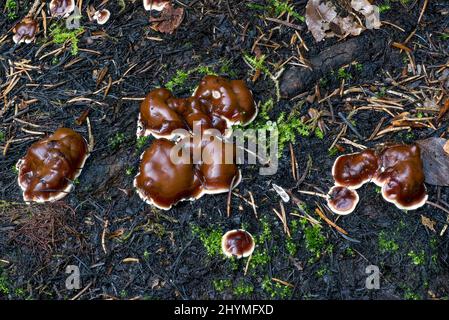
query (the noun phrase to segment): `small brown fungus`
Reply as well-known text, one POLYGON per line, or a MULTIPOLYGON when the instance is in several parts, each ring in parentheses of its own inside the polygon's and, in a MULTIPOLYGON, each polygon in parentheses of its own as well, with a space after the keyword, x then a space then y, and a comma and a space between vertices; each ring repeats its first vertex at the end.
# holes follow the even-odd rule
POLYGON ((194 138, 188 137, 176 143, 165 139, 157 139, 152 144, 142 155, 139 171, 134 181, 134 185, 139 195, 144 201, 161 209, 167 210, 180 201, 199 199, 202 195, 226 192, 238 185, 241 179, 241 174, 234 162, 234 157, 230 160, 225 159, 226 148, 231 149, 233 145, 229 146, 215 137, 212 141, 205 139, 198 141, 194 138), (199 159, 195 161, 195 154, 199 154, 199 159))
POLYGON ((212 139, 212 141, 203 141, 202 146, 202 161, 198 168, 203 178, 203 184, 205 189, 205 193, 209 194, 213 194, 227 192, 231 187, 231 183, 233 188, 239 184, 241 180, 241 174, 236 164, 234 155, 236 154, 235 149, 233 144, 224 142, 217 139, 212 139))
POLYGON ((15 25, 12 31, 14 32, 13 39, 14 43, 20 43, 24 42, 28 44, 34 41, 36 35, 39 30, 39 24, 35 20, 30 17, 25 17, 23 20, 15 25))
POLYGON ((332 212, 341 215, 346 215, 352 213, 356 207, 359 201, 359 197, 356 191, 340 186, 335 186, 330 189, 328 196, 327 203, 332 212))
POLYGON ((96 11, 93 16, 93 19, 100 25, 102 25, 106 23, 109 19, 111 15, 110 11, 106 9, 102 9, 97 11, 96 11))
POLYGON ((337 186, 343 186, 352 189, 357 189, 367 182, 374 178, 379 168, 378 158, 374 150, 368 149, 361 152, 340 156, 335 161, 332 170, 332 174, 337 186))
POLYGON ((235 229, 237 230, 232 230, 225 233, 222 238, 222 252, 228 257, 235 257, 239 259, 243 257, 247 257, 251 255, 255 248, 255 243, 253 238, 251 234, 245 230, 239 229, 235 229))
POLYGON ((250 123, 257 115, 257 109, 251 92, 246 85, 244 81, 240 80, 230 80, 214 75, 208 75, 204 77, 195 91, 194 96, 207 105, 212 112, 224 118, 227 122, 229 127, 235 124, 240 124, 245 125, 250 123))
POLYGON ((56 17, 67 17, 74 11, 75 7, 75 0, 52 0, 49 4, 49 8, 51 16, 56 17))
POLYGON ((193 97, 185 98, 177 98, 167 89, 161 88, 151 91, 141 103, 138 124, 137 136, 147 136, 152 134, 157 138, 173 139, 174 135, 174 130, 179 129, 194 131, 195 120, 201 127, 201 132, 208 129, 217 129, 222 134, 230 134, 232 125, 238 123, 247 124, 253 120, 257 113, 256 106, 251 93, 243 81, 235 80, 230 81, 220 77, 212 76, 206 76, 201 83, 193 97))
POLYGON ((88 155, 88 145, 86 141, 79 133, 67 128, 60 128, 48 137, 36 142, 30 146, 25 156, 19 160, 16 166, 18 170, 18 183, 23 192, 23 199, 27 202, 39 202, 54 201, 64 198, 73 188, 73 182, 80 174, 88 155))
POLYGON ((380 170, 374 182, 382 187, 382 195, 385 200, 394 204, 399 208, 405 210, 414 210, 422 206, 426 203, 428 197, 425 185, 425 178, 419 145, 393 145, 385 148, 379 155, 381 166, 380 170))
POLYGON ((161 209, 168 210, 173 205, 182 200, 201 198, 202 192, 202 187, 200 179, 195 172, 195 166, 189 161, 182 161, 176 164, 171 161, 171 153, 175 143, 165 139, 159 139, 154 141, 150 147, 144 152, 141 158, 141 162, 139 172, 134 181, 134 185, 139 195, 144 201, 161 209))
POLYGON ((158 11, 162 11, 169 3, 170 5, 170 1, 166 0, 143 0, 143 4, 146 11, 150 11, 153 10, 158 11))

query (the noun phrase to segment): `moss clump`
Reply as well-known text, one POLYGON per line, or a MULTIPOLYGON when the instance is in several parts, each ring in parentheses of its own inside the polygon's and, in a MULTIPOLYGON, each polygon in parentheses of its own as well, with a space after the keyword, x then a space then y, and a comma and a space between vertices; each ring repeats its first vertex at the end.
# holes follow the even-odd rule
POLYGON ((79 41, 79 36, 84 32, 84 28, 81 27, 73 30, 69 30, 64 27, 54 24, 50 28, 50 35, 53 39, 52 41, 56 44, 65 44, 66 42, 70 42, 71 48, 71 54, 74 56, 78 54, 79 49, 78 45, 79 41))
POLYGON ((218 229, 202 229, 196 225, 192 225, 191 227, 193 235, 198 237, 206 250, 209 256, 218 256, 221 252, 221 245, 222 231, 218 229))
POLYGON ((386 233, 382 231, 382 232, 379 233, 378 243, 380 251, 383 253, 393 253, 399 250, 399 246, 394 240, 387 237, 386 233))

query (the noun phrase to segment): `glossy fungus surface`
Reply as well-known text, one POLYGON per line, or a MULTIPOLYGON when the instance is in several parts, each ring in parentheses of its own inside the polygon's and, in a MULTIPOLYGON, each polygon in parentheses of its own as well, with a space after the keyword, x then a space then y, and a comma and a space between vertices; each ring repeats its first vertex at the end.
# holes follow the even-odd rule
POLYGON ((255 245, 252 235, 246 231, 241 229, 232 230, 225 233, 222 238, 222 250, 224 254, 228 257, 234 257, 238 258, 247 257, 251 255, 254 251, 255 245))
POLYGON ((84 138, 76 132, 67 128, 60 128, 53 134, 46 138, 32 144, 23 158, 19 160, 17 164, 18 174, 18 182, 23 192, 23 199, 28 202, 33 201, 38 202, 53 201, 61 199, 69 193, 73 187, 73 182, 80 174, 88 155, 88 145, 84 138))

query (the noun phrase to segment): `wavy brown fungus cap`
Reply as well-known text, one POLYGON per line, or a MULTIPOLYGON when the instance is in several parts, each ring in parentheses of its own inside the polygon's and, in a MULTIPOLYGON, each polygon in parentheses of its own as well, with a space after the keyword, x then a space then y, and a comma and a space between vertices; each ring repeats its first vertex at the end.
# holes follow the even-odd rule
POLYGON ((385 200, 395 204, 398 208, 408 210, 413 210, 423 206, 426 202, 428 197, 424 183, 425 178, 419 145, 396 145, 387 147, 381 152, 379 156, 381 164, 381 168, 375 183, 382 186, 382 194, 385 200))
POLYGON ((26 43, 30 43, 35 40, 36 33, 39 31, 39 24, 33 19, 29 17, 25 17, 21 22, 17 23, 13 29, 13 34, 14 32, 13 39, 14 43, 20 43, 24 42, 26 43))
POLYGON ((204 193, 213 194, 220 193, 229 191, 231 185, 234 187, 240 183, 241 179, 241 174, 236 164, 234 155, 236 154, 235 147, 233 144, 224 142, 214 138, 212 141, 203 141, 202 146, 202 160, 199 166, 199 170, 202 176, 203 185, 205 189, 204 193), (231 157, 227 158, 229 155, 233 155, 231 157))
POLYGON ((170 2, 171 1, 163 0, 143 0, 143 4, 146 11, 156 10, 157 11, 162 11, 170 2))
POLYGON ((224 133, 226 126, 226 122, 217 115, 211 114, 205 105, 197 99, 192 97, 184 99, 182 98, 175 98, 169 90, 162 88, 153 90, 149 93, 141 104, 140 109, 138 124, 137 136, 144 136, 153 135, 158 138, 163 137, 169 139, 173 138, 173 131, 177 129, 193 130, 194 123, 201 125, 201 130, 214 128, 224 133))
POLYGON ((26 202, 38 202, 55 201, 60 199, 67 195, 73 188, 72 181, 78 177, 88 156, 88 146, 86 141, 79 133, 67 128, 60 128, 48 137, 32 144, 23 158, 19 160, 16 166, 18 170, 18 182, 23 192, 23 197, 26 202))
POLYGON ((353 189, 357 189, 367 182, 374 178, 379 167, 378 158, 374 150, 368 149, 361 152, 340 156, 335 161, 332 170, 332 174, 337 186, 344 186, 353 189))
POLYGON ((170 154, 175 144, 175 143, 165 139, 158 139, 153 142, 149 149, 144 152, 142 156, 139 172, 134 181, 134 184, 140 197, 145 201, 158 207, 166 210, 171 208, 171 206, 182 200, 199 198, 202 193, 202 185, 200 180, 195 171, 195 167, 189 160, 175 165, 171 160, 170 154))
POLYGON ((330 189, 328 196, 327 203, 332 212, 341 215, 346 215, 352 213, 356 207, 359 201, 359 197, 356 191, 340 186, 335 186, 330 189))
POLYGON ((212 112, 221 116, 226 119, 229 125, 237 124, 239 123, 243 125, 250 123, 257 115, 257 109, 251 92, 246 85, 244 81, 240 80, 230 80, 214 75, 207 75, 201 81, 193 96, 199 99, 208 106, 212 112))
POLYGON ((219 149, 217 144, 223 144, 223 150, 226 146, 224 142, 206 141, 195 143, 188 139, 184 139, 177 143, 164 139, 158 139, 143 153, 138 173, 134 180, 134 185, 139 195, 144 201, 161 209, 168 210, 179 201, 199 199, 203 194, 211 194, 229 191, 230 187, 234 187, 241 181, 241 175, 235 163, 228 164, 221 162, 221 157, 214 154, 219 149), (201 161, 193 161, 195 152, 206 155, 209 161, 206 165, 201 161), (180 155, 175 162, 173 159, 173 154, 180 155), (182 152, 186 152, 184 157, 180 156, 182 152))
POLYGON ((232 230, 225 233, 222 238, 222 250, 224 254, 228 257, 234 257, 239 258, 246 257, 250 256, 253 252, 255 247, 255 243, 253 238, 251 234, 244 230, 240 229, 235 229, 237 230, 232 230))
POLYGON ((103 9, 95 12, 93 16, 93 19, 96 20, 99 25, 102 25, 106 23, 109 19, 111 14, 109 10, 105 9, 103 9))
POLYGON ((69 16, 69 14, 73 12, 75 8, 75 0, 52 0, 49 5, 49 8, 51 16, 56 17, 65 17, 69 16))

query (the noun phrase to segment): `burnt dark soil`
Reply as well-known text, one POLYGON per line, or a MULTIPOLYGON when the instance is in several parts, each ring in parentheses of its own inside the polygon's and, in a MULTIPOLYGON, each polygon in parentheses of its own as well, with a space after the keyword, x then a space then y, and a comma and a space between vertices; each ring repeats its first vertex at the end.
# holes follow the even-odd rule
MULTIPOLYGON (((101 27, 84 17, 81 22, 85 32, 80 36, 78 53, 73 55, 69 45, 46 44, 51 38, 47 29, 47 40, 42 29, 35 44, 14 46, 9 30, 28 12, 29 1, 18 1, 17 18, 0 17, 0 37, 9 36, 0 42, 0 93, 13 84, 0 103, 1 132, 0 186, 0 297, 7 299, 128 299, 216 299, 220 298, 275 299, 449 299, 449 231, 440 233, 449 220, 445 212, 429 205, 414 211, 405 212, 384 201, 373 185, 365 185, 360 191, 361 202, 353 214, 338 218, 325 209, 323 198, 300 194, 298 189, 325 193, 333 184, 330 167, 338 155, 359 150, 352 145, 338 141, 339 150, 329 149, 345 125, 338 113, 348 118, 363 139, 348 128, 341 137, 368 147, 384 142, 411 142, 431 136, 447 136, 447 116, 434 128, 416 128, 388 133, 375 140, 368 139, 384 117, 383 130, 393 120, 389 114, 368 108, 353 111, 368 105, 366 97, 401 98, 390 93, 423 90, 432 99, 432 87, 443 88, 436 71, 449 62, 449 4, 444 0, 430 1, 419 24, 418 20, 425 1, 390 1, 391 9, 381 14, 382 20, 397 25, 384 24, 380 30, 368 31, 350 41, 383 41, 375 54, 361 55, 354 53, 354 61, 362 55, 362 61, 315 77, 295 98, 276 101, 276 85, 266 71, 253 83, 254 72, 244 60, 244 54, 254 56, 257 51, 266 56, 265 66, 273 75, 297 67, 299 38, 292 40, 296 30, 310 50, 299 49, 306 59, 312 59, 331 46, 349 41, 333 38, 316 44, 303 22, 289 18, 301 31, 266 19, 277 17, 264 1, 175 1, 175 6, 184 6, 186 15, 179 29, 172 35, 161 34, 151 29, 141 1, 125 1, 126 6, 122 12, 117 1, 110 0, 104 5, 112 11, 111 21, 101 27), (281 113, 306 115, 311 107, 322 113, 326 131, 322 140, 312 133, 307 137, 298 135, 293 145, 300 175, 307 172, 300 186, 292 177, 290 151, 287 143, 280 158, 277 174, 270 176, 259 176, 259 165, 242 165, 243 180, 236 191, 248 201, 250 191, 257 206, 257 219, 250 204, 237 195, 231 197, 231 216, 227 218, 227 194, 208 195, 195 202, 182 202, 169 211, 159 211, 143 203, 131 187, 141 152, 151 143, 151 139, 142 146, 135 136, 139 101, 151 89, 171 83, 179 70, 190 72, 188 79, 173 87, 177 95, 188 96, 206 71, 204 67, 226 77, 245 79, 260 106, 271 99, 275 102, 268 115, 274 122, 281 113), (88 137, 86 121, 78 125, 77 118, 87 112, 91 124, 95 147, 72 193, 58 203, 28 206, 23 202, 13 166, 39 136, 36 132, 49 133, 62 126, 70 127, 88 137), (217 250, 217 240, 226 230, 243 227, 256 237, 257 246, 251 261, 225 259, 217 250), (291 202, 284 204, 292 238, 288 238, 273 209, 280 211, 280 196, 272 189, 272 183, 290 189, 303 203, 301 208, 291 202), (406 68, 410 57, 391 44, 403 43, 416 27, 416 32, 407 43, 414 61, 424 76, 402 83, 398 82, 413 76, 406 68), (79 266, 81 274, 81 290, 68 290, 65 285, 68 265, 79 266), (379 290, 369 290, 365 285, 368 265, 377 265, 381 273, 379 290), (349 234, 345 237, 324 222, 314 211, 318 207, 349 234), (361 92, 338 94, 318 103, 340 87, 344 78, 343 90, 362 87, 361 92), (305 213, 320 221, 321 227, 314 227, 299 216, 305 213), (434 231, 422 224, 422 216, 435 222, 434 231), (26 72, 20 72, 20 62, 29 66, 26 72), (311 166, 306 172, 308 158, 311 166)), ((428 185, 429 200, 444 207, 449 201, 449 189, 428 185)), ((435 113, 420 114, 417 108, 424 98, 421 94, 415 101, 401 100, 402 110, 414 116, 435 117, 435 113)), ((296 12, 304 14, 306 1, 293 1, 296 12)), ((98 6, 102 1, 84 1, 82 13, 90 5, 98 6)), ((47 18, 47 27, 56 22, 47 18)))

